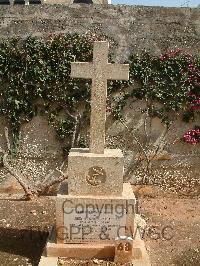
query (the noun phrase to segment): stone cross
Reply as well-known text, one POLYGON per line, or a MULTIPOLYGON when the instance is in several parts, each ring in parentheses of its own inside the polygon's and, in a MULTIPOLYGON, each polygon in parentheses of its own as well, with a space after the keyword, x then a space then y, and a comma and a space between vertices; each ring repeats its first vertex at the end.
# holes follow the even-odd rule
POLYGON ((91 100, 91 107, 90 130, 90 147, 89 149, 90 153, 103 154, 105 145, 105 131, 106 111, 107 89, 107 80, 129 80, 129 64, 114 64, 108 63, 108 59, 109 43, 106 41, 100 41, 98 42, 94 42, 93 53, 93 62, 75 62, 71 64, 71 77, 74 78, 92 79, 91 100))

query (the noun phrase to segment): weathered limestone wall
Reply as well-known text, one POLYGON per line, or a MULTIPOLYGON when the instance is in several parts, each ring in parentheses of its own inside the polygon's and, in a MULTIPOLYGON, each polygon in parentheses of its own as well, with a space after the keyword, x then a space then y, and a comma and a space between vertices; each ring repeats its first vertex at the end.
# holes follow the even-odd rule
MULTIPOLYGON (((182 141, 183 134, 189 129, 193 128, 194 125, 200 125, 200 116, 195 123, 184 123, 181 119, 177 119, 174 123, 164 139, 165 144, 163 148, 154 158, 152 162, 152 168, 154 173, 153 182, 163 186, 165 188, 169 188, 173 191, 188 187, 189 181, 191 186, 197 186, 199 184, 200 156, 200 145, 191 145, 182 141)), ((141 108, 144 108, 144 101, 139 101, 132 103, 125 108, 123 117, 124 119, 124 125, 118 121, 109 124, 109 117, 107 124, 107 142, 110 147, 117 147, 123 150, 125 157, 125 170, 129 169, 133 171, 126 178, 130 179, 134 184, 136 180, 141 180, 144 172, 140 170, 144 167, 145 170, 145 160, 137 172, 136 168, 137 162, 140 156, 145 159, 145 155, 141 152, 141 148, 133 136, 134 135, 144 147, 145 140, 146 136, 144 128, 144 121, 141 112, 141 108), (133 132, 128 132, 127 128, 131 131, 133 132)), ((151 139, 151 145, 147 146, 146 152, 148 151, 151 159, 151 149, 160 143, 162 139, 162 135, 165 131, 165 127, 157 117, 152 122, 152 131, 149 127, 147 122, 147 132, 151 139)))
MULTIPOLYGON (((115 6, 111 5, 107 6, 95 5, 91 6, 85 5, 38 5, 36 6, 0 6, 0 37, 5 38, 13 36, 18 36, 25 37, 32 34, 41 37, 50 33, 71 32, 85 33, 89 31, 106 35, 115 40, 119 44, 115 53, 119 61, 127 57, 131 51, 136 52, 140 52, 144 49, 149 50, 156 54, 171 48, 179 47, 193 54, 200 52, 200 9, 178 8, 171 8, 132 6, 115 6)), ((62 163, 62 149, 63 145, 59 142, 53 129, 48 126, 47 119, 43 116, 39 116, 34 118, 31 122, 22 127, 22 137, 21 156, 17 163, 18 168, 27 175, 37 179, 38 177, 42 178, 49 170, 62 163)), ((179 121, 177 121, 167 138, 167 144, 163 152, 163 156, 156 158, 154 165, 159 180, 166 180, 166 186, 170 186, 170 182, 178 183, 183 182, 183 186, 190 180, 198 180, 200 169, 200 152, 199 145, 193 146, 182 142, 180 139, 185 131, 192 126, 179 121)), ((112 123, 108 117, 107 126, 107 145, 110 147, 119 147, 124 151, 125 157, 126 169, 132 165, 138 157, 139 151, 138 146, 127 132, 126 128, 118 122, 112 123)), ((140 107, 143 103, 138 101, 131 109, 127 107, 124 114, 126 118, 126 125, 130 128, 139 123, 141 118, 140 107)), ((163 131, 163 127, 158 120, 155 120, 151 138, 155 142, 163 131)), ((5 147, 5 138, 3 134, 4 125, 7 125, 5 119, 1 119, 0 134, 0 146, 5 147)), ((142 126, 138 130, 141 141, 144 136, 144 130, 142 126)), ((0 179, 6 176, 6 172, 0 167, 0 179)), ((131 178, 133 182, 137 177, 133 174, 131 178)), ((196 124, 200 124, 199 120, 196 124)))
MULTIPOLYGON (((200 119, 194 123, 185 124, 179 119, 173 126, 166 138, 166 145, 162 151, 157 155, 153 161, 154 178, 152 180, 158 184, 171 189, 175 186, 175 189, 185 187, 190 183, 195 184, 199 182, 200 158, 200 151, 199 144, 194 146, 183 142, 181 138, 185 132, 195 124, 200 124, 200 119)), ((36 116, 28 123, 23 125, 21 129, 21 141, 18 159, 12 164, 27 177, 36 180, 42 180, 51 170, 61 166, 63 159, 63 149, 65 145, 59 141, 53 128, 48 125, 47 117, 43 116, 36 116)), ((108 114, 106 126, 107 127, 106 142, 107 147, 112 148, 118 148, 122 149, 125 157, 125 170, 134 170, 125 178, 134 183, 140 181, 143 176, 143 171, 141 167, 145 167, 145 159, 137 172, 134 167, 140 156, 144 157, 140 147, 133 137, 133 133, 128 132, 127 127, 131 130, 137 128, 135 135, 139 140, 141 144, 144 144, 145 135, 144 130, 144 124, 142 121, 141 108, 145 105, 140 101, 133 103, 130 109, 128 105, 124 111, 125 125, 118 121, 113 122, 112 118, 108 114)), ((164 127, 158 118, 153 120, 151 136, 152 144, 157 144, 164 130, 164 127)), ((0 131, 0 146, 6 148, 6 140, 4 134, 4 127, 8 125, 5 120, 2 119, 0 131)), ((4 179, 6 176, 10 176, 4 169, 0 167, 0 180, 4 179)))
POLYGON ((71 5, 47 5, 25 6, 0 6, 0 37, 20 36, 24 37, 33 34, 38 36, 42 36, 51 32, 55 33, 64 32, 73 32, 84 33, 88 31, 99 33, 103 33, 112 38, 119 44, 117 55, 124 57, 131 51, 141 52, 141 50, 146 49, 158 53, 167 49, 177 47, 182 48, 192 53, 196 53, 200 51, 200 9, 180 8, 147 7, 139 6, 119 6, 109 5, 105 6, 99 5, 82 5, 75 4, 71 5))

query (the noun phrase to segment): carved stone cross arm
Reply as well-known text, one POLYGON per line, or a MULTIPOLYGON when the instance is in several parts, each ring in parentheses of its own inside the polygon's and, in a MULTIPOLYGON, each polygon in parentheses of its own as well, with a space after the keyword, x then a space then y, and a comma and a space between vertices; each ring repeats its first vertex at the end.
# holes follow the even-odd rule
POLYGON ((107 80, 128 80, 129 78, 129 65, 127 64, 111 64, 109 63, 107 67, 108 71, 107 69, 107 80))
POLYGON ((92 61, 91 63, 79 62, 74 62, 76 63, 71 63, 71 77, 75 78, 92 79, 93 65, 92 61))

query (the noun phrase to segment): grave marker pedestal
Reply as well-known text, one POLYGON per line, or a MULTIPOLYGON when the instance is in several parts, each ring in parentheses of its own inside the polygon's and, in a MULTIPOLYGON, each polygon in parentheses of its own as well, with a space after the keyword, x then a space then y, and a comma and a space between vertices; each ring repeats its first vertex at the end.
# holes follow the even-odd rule
POLYGON ((58 242, 63 241, 63 243, 76 242, 84 243, 85 242, 114 241, 122 232, 123 236, 126 233, 130 235, 133 230, 134 218, 135 197, 129 184, 123 184, 123 156, 121 151, 116 149, 105 149, 105 130, 106 114, 107 82, 108 79, 128 79, 129 75, 129 65, 112 64, 108 63, 108 42, 94 42, 93 58, 93 62, 85 63, 72 63, 72 69, 71 76, 74 78, 92 78, 91 98, 90 141, 90 145, 89 149, 71 149, 68 162, 68 191, 65 196, 60 196, 60 202, 57 209, 63 218, 58 220, 57 225, 57 231, 61 227, 61 235, 66 236, 61 240, 58 233, 58 242), (130 214, 130 206, 132 207, 130 214))

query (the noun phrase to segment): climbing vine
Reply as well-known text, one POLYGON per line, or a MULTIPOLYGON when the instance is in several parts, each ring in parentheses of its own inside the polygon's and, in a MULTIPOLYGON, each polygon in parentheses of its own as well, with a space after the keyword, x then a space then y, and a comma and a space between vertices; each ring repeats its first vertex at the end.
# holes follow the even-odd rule
POLYGON ((195 117, 198 113, 200 105, 200 68, 199 57, 194 57, 191 55, 185 54, 179 49, 176 50, 169 52, 158 57, 153 56, 146 52, 144 52, 140 55, 132 55, 130 59, 130 83, 136 81, 140 84, 130 92, 125 94, 123 100, 133 96, 140 99, 145 99, 150 102, 161 103, 160 108, 156 107, 159 105, 152 105, 153 109, 151 110, 152 114, 160 117, 163 121, 168 118, 169 118, 170 112, 183 112, 183 119, 188 122, 191 119, 195 119, 195 117))
MULTIPOLYGON (((49 123, 54 126, 58 135, 62 139, 70 135, 72 131, 74 120, 65 114, 64 118, 58 119, 58 115, 62 112, 67 110, 71 115, 76 111, 81 101, 88 101, 90 86, 89 82, 70 78, 70 62, 77 61, 92 61, 92 45, 94 36, 62 35, 53 36, 50 34, 46 40, 42 40, 32 37, 23 40, 16 38, 3 41, 0 45, 0 78, 1 86, 0 90, 1 98, 0 113, 7 116, 9 119, 14 139, 14 144, 17 144, 17 140, 20 126, 24 122, 28 121, 40 111, 37 103, 38 99, 42 102, 43 108, 43 112, 47 113, 49 118, 49 123)), ((104 37, 100 37, 102 40, 104 37)))
MULTIPOLYGON (((9 119, 11 128, 13 135, 14 151, 19 140, 19 131, 21 124, 31 120, 36 115, 41 111, 38 104, 38 100, 42 102, 42 111, 48 115, 49 122, 55 129, 61 140, 73 135, 75 124, 75 116, 80 106, 85 108, 81 118, 88 120, 90 88, 91 84, 89 80, 75 79, 70 79, 70 63, 76 61, 92 61, 92 49, 94 40, 105 40, 107 36, 99 36, 91 35, 81 36, 77 34, 59 35, 52 35, 50 34, 47 39, 40 39, 33 37, 29 37, 25 39, 14 38, 1 41, 0 46, 0 114, 5 116, 9 119)), ((145 52, 138 55, 133 55, 129 58, 130 70, 130 80, 126 82, 119 81, 109 82, 108 86, 109 96, 114 92, 120 92, 120 97, 114 98, 112 104, 108 103, 108 108, 111 108, 114 116, 119 119, 122 115, 122 111, 125 106, 128 99, 145 99, 150 105, 150 115, 159 117, 164 123, 169 124, 173 117, 172 112, 182 113, 185 121, 195 120, 199 113, 200 105, 200 57, 186 54, 178 49, 157 57, 145 52), (129 92, 125 92, 124 87, 130 87, 129 92), (132 86, 134 82, 138 82, 138 86, 132 86)), ((80 142, 83 143, 83 139, 80 136, 80 142)), ((111 39, 111 46, 115 44, 111 39)), ((112 60, 111 54, 109 59, 112 60)))
MULTIPOLYGON (((129 60, 130 68, 130 75, 129 86, 135 82, 139 83, 132 90, 123 94, 123 96, 119 97, 114 111, 117 118, 121 118, 121 111, 126 105, 127 100, 131 98, 142 99, 146 101, 149 111, 149 115, 159 117, 168 127, 170 125, 177 115, 181 116, 185 122, 194 121, 199 116, 200 108, 200 57, 186 54, 180 49, 176 49, 163 54, 159 57, 153 56, 145 51, 139 55, 132 55, 129 60)), ((188 141, 184 136, 183 140, 191 144, 195 144, 199 142, 198 130, 193 139, 193 141, 188 141)), ((193 130, 198 129, 197 125, 193 130)), ((187 132, 193 132, 192 129, 187 132)))

